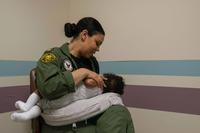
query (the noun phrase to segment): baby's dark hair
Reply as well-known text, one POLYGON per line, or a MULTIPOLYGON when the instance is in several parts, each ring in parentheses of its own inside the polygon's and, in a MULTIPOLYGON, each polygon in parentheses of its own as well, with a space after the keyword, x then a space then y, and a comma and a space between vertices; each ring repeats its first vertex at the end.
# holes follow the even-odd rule
POLYGON ((122 77, 115 74, 110 73, 106 73, 102 75, 106 78, 108 79, 106 80, 104 80, 104 82, 106 86, 105 88, 104 86, 103 93, 109 92, 113 92, 117 93, 121 95, 124 93, 124 89, 125 83, 123 78, 122 77))
POLYGON ((83 30, 87 30, 88 31, 88 35, 91 36, 95 34, 100 33, 104 35, 105 35, 105 33, 102 26, 101 25, 95 18, 89 17, 85 17, 80 20, 79 21, 77 24, 73 23, 66 23, 64 27, 65 33, 65 34, 67 37, 71 37, 75 38, 78 37, 79 33, 83 31, 83 30))

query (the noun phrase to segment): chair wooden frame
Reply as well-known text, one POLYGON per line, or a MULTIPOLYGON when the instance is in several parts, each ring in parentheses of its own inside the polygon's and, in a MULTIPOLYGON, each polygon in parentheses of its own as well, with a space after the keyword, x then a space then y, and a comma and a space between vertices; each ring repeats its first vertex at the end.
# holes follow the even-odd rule
MULTIPOLYGON (((36 73, 35 68, 31 70, 30 73, 30 92, 32 93, 37 90, 36 83, 36 73)), ((34 118, 31 123, 32 127, 32 131, 33 129, 32 133, 41 133, 41 128, 40 127, 41 123, 40 125, 41 121, 41 117, 37 117, 39 118, 34 118)))

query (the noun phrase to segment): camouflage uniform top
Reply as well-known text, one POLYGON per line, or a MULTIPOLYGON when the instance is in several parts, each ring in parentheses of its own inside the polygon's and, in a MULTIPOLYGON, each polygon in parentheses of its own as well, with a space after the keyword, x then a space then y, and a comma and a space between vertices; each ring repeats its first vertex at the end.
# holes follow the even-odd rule
POLYGON ((67 42, 60 47, 53 48, 50 50, 45 51, 41 58, 40 59, 37 64, 36 73, 36 77, 37 75, 36 81, 37 87, 41 95, 45 98, 51 100, 56 99, 67 94, 75 91, 75 84, 72 75, 72 71, 73 71, 81 67, 87 68, 95 72, 99 73, 99 66, 97 61, 95 57, 91 57, 90 59, 81 58, 77 58, 73 56, 69 53, 68 44, 67 42))

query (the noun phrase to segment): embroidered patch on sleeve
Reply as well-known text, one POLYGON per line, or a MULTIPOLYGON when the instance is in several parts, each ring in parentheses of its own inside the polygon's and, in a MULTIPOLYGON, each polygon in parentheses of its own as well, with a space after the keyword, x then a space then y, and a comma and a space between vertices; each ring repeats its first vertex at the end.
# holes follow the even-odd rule
POLYGON ((55 60, 56 60, 56 56, 52 53, 45 53, 41 58, 40 60, 45 63, 51 62, 55 60))

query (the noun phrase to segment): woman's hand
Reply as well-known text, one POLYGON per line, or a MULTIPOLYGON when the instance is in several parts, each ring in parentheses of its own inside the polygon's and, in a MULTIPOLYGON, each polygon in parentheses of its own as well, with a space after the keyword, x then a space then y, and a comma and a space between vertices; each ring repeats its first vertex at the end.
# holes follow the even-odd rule
MULTIPOLYGON (((92 86, 93 85, 97 84, 96 85, 96 86, 102 89, 103 89, 103 88, 105 85, 104 80, 107 80, 107 78, 103 77, 103 76, 96 73, 92 71, 89 71, 87 78, 88 79, 87 83, 92 86)), ((93 87, 95 87, 94 85, 93 87)))
MULTIPOLYGON (((104 83, 104 81, 103 81, 105 78, 103 76, 96 73, 88 69, 84 68, 80 68, 76 70, 72 72, 72 73, 75 83, 76 86, 78 84, 85 79, 91 79, 95 81, 96 82, 96 86, 102 89, 103 89, 104 83)), ((93 82, 94 81, 89 81, 92 82, 93 82)), ((90 83, 92 84, 94 83, 90 83)))
POLYGON ((93 88, 97 86, 97 82, 94 80, 90 78, 87 78, 82 81, 84 81, 84 85, 88 88, 93 88))

